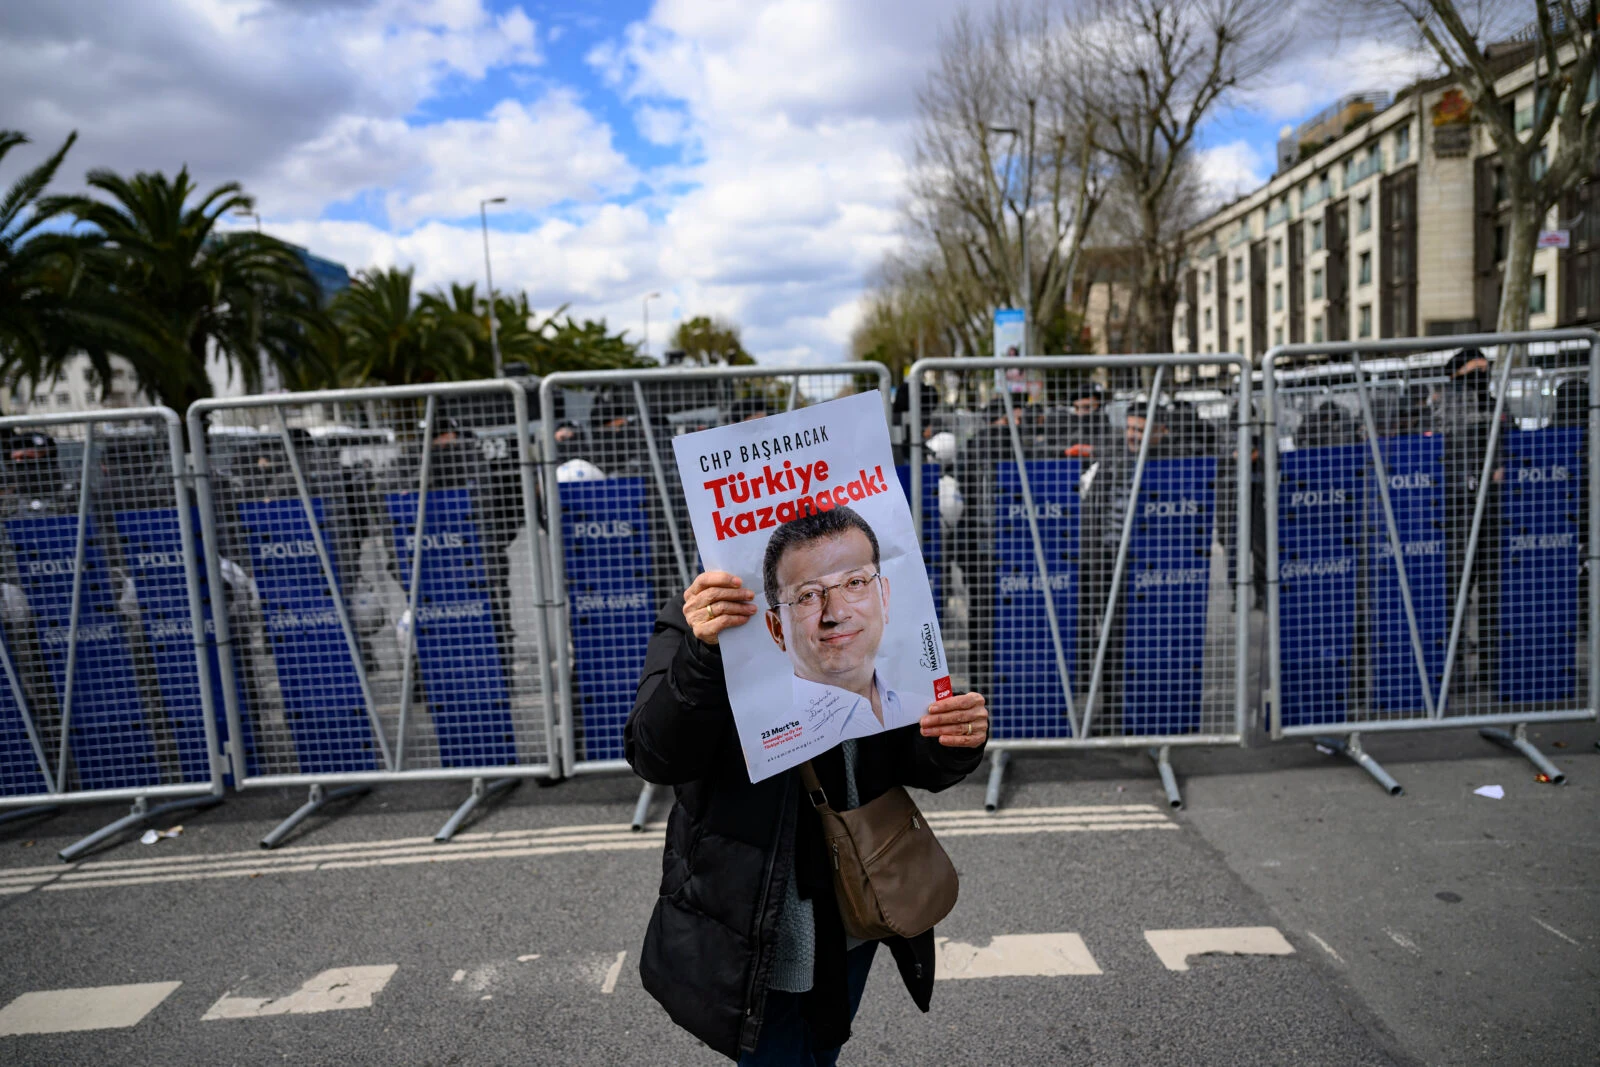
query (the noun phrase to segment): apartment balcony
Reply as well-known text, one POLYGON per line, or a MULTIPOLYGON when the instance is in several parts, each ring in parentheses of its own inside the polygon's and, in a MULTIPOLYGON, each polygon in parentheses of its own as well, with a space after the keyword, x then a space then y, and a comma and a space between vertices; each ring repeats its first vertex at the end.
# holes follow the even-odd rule
POLYGON ((1330 181, 1307 187, 1302 193, 1301 202, 1301 211, 1305 212, 1314 206, 1332 198, 1332 183, 1330 181))
POLYGON ((1383 161, 1381 153, 1373 153, 1354 166, 1350 171, 1349 184, 1354 184, 1383 171, 1383 161))
POLYGON ((1288 201, 1284 202, 1269 210, 1266 219, 1265 225, 1268 229, 1287 221, 1293 216, 1288 201))

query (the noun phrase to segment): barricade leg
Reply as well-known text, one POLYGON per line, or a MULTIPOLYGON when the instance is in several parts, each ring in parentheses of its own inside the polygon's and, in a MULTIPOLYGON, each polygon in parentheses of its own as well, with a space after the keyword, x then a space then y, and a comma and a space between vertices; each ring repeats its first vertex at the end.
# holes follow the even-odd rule
POLYGON ((331 802, 349 797, 365 795, 371 792, 371 786, 363 785, 348 786, 328 792, 319 784, 313 784, 309 790, 308 801, 259 841, 261 848, 273 849, 299 824, 331 802))
POLYGON ((503 778, 489 783, 483 778, 474 778, 470 795, 436 834, 434 840, 439 843, 451 840, 465 820, 481 804, 497 795, 515 788, 521 780, 514 778, 503 778))
POLYGON ((1161 746, 1160 749, 1148 749, 1149 756, 1156 764, 1170 808, 1182 809, 1183 801, 1170 760, 1170 746, 1161 746))
POLYGON ((61 811, 61 807, 57 805, 43 805, 12 810, 0 813, 0 825, 37 818, 44 818, 53 816, 61 811))
POLYGON ((990 760, 991 765, 985 801, 985 811, 993 812, 999 809, 1000 797, 1004 779, 1005 770, 1010 760, 1010 751, 1003 749, 991 751, 990 760))
POLYGON ((634 832, 642 832, 647 824, 649 813, 653 800, 654 786, 650 783, 644 783, 632 817, 631 828, 634 832))
POLYGON ((136 799, 129 814, 102 828, 59 852, 62 862, 71 862, 107 840, 127 830, 136 828, 165 815, 181 811, 206 809, 220 804, 224 798, 220 795, 212 794, 167 802, 152 808, 143 796, 136 799))
POLYGON ((1516 751, 1525 756, 1537 768, 1544 780, 1556 785, 1565 784, 1566 780, 1565 774, 1552 763, 1526 737, 1526 723, 1517 723, 1511 732, 1496 728, 1481 728, 1479 732, 1482 737, 1502 747, 1516 751))
POLYGON ((1397 797, 1403 795, 1403 787, 1375 760, 1362 749, 1359 733, 1352 733, 1345 738, 1323 737, 1314 739, 1314 743, 1320 750, 1344 756, 1365 770, 1392 796, 1397 797))

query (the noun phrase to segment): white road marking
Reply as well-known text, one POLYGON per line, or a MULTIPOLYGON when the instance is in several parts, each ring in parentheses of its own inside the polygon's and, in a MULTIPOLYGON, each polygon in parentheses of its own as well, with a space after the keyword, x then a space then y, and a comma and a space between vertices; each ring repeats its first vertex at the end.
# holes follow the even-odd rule
POLYGON ((601 988, 601 993, 608 995, 613 993, 620 975, 627 952, 621 951, 606 972, 601 988))
POLYGON ((534 953, 535 954, 522 955, 517 957, 517 962, 527 962, 539 959, 542 954, 534 953))
POLYGON ((463 969, 458 969, 451 977, 451 983, 460 983, 466 978, 466 971, 463 969))
POLYGON ((132 1027, 138 1023, 180 986, 181 982, 165 982, 31 992, 20 995, 0 1010, 0 1036, 57 1033, 132 1027))
POLYGON ((1385 928, 1384 932, 1397 945, 1411 954, 1420 956, 1421 950, 1419 946, 1408 937, 1389 928, 1385 928))
POLYGON ((1536 917, 1532 917, 1533 921, 1546 930, 1571 944, 1575 946, 1582 947, 1580 942, 1561 931, 1551 925, 1536 917))
POLYGON ((1189 971, 1188 957, 1212 954, 1243 955, 1291 955, 1295 950, 1275 927, 1224 928, 1144 931, 1145 939, 1169 971, 1189 971))
POLYGON ((938 955, 935 978, 945 980, 1009 977, 1046 977, 1076 975, 1099 975, 1103 973, 1081 937, 1075 933, 1049 933, 1025 935, 996 935, 988 945, 980 946, 938 937, 936 944, 938 955))
POLYGON ((1334 960, 1342 965, 1346 962, 1330 945, 1313 932, 1306 930, 1306 934, 1310 938, 1334 960))
POLYGON ((332 1011, 370 1008, 376 995, 383 990, 397 970, 397 964, 329 969, 309 979, 294 993, 277 999, 223 996, 202 1016, 202 1021, 272 1016, 288 1014, 312 1014, 332 1011))
MULTIPOLYGON (((577 853, 660 850, 664 841, 664 823, 653 823, 641 834, 625 824, 602 824, 461 834, 445 845, 421 838, 292 847, 267 854, 257 851, 172 855, 126 860, 94 860, 71 865, 0 870, 0 895, 24 892, 126 887, 250 877, 476 860, 517 859, 577 853)), ((1009 809, 995 813, 963 810, 925 813, 931 825, 946 837, 1084 832, 1113 832, 1180 829, 1164 809, 1152 804, 1062 806, 1009 809)))

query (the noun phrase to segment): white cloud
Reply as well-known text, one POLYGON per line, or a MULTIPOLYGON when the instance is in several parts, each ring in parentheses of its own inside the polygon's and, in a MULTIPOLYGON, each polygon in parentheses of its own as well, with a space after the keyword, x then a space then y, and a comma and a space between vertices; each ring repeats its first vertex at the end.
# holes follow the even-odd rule
POLYGON ((1249 192, 1265 182, 1271 175, 1275 160, 1271 155, 1243 140, 1238 140, 1202 150, 1199 155, 1200 175, 1203 183, 1219 201, 1226 201, 1249 192))
POLYGON ((1438 63, 1406 42, 1373 39, 1344 41, 1334 48, 1323 46, 1313 51, 1298 51, 1286 57, 1256 88, 1238 97, 1242 107, 1273 120, 1301 121, 1345 95, 1367 91, 1395 91, 1434 73, 1438 63))

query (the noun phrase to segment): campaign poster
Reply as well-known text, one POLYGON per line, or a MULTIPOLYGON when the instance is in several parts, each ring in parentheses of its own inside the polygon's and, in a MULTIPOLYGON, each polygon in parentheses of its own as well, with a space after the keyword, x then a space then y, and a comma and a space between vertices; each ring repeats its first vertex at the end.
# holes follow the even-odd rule
POLYGON ((730 701, 751 780, 759 781, 828 751, 843 741, 917 723, 932 700, 950 695, 949 673, 931 590, 907 499, 896 478, 881 395, 873 391, 778 415, 676 437, 674 448, 696 539, 705 569, 735 573, 756 595, 757 614, 748 623, 722 631, 719 640, 730 701))

